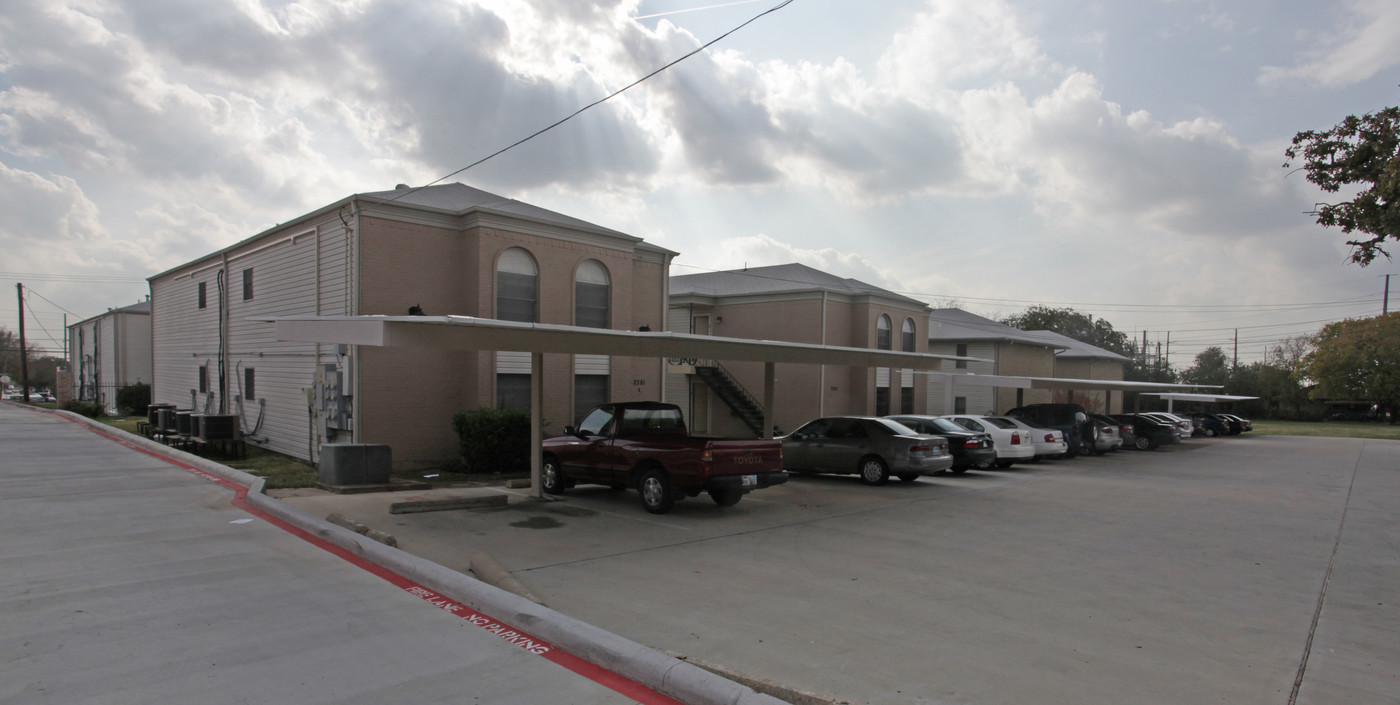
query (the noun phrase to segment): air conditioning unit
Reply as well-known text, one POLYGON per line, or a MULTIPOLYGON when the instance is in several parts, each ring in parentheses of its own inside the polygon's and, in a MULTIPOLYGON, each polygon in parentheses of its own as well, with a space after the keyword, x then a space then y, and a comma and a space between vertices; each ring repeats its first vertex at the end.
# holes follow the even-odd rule
POLYGON ((241 437, 240 420, 238 415, 227 415, 206 414, 193 416, 197 421, 196 437, 203 442, 219 442, 236 441, 241 437))
POLYGON ((170 408, 163 408, 158 410, 156 426, 160 431, 172 433, 176 431, 176 409, 172 407, 170 408))
POLYGON ((158 413, 160 409, 175 409, 177 405, 166 403, 156 403, 148 405, 148 411, 147 422, 152 426, 159 427, 159 420, 158 413))
POLYGON ((175 430, 178 435, 187 436, 193 435, 194 429, 193 412, 189 410, 179 410, 175 412, 175 430))

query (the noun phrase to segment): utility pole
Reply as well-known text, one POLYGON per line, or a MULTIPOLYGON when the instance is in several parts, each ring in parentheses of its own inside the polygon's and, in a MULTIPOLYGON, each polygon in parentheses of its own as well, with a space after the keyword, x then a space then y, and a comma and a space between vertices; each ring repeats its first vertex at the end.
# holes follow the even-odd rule
POLYGON ((1238 365, 1238 329, 1235 329, 1234 334, 1234 348, 1232 366, 1232 370, 1237 369, 1238 365))
POLYGON ((24 299, 22 283, 17 283, 17 289, 19 313, 19 340, 21 368, 21 382, 24 403, 29 403, 29 381, 27 369, 27 353, 25 333, 24 299))
POLYGON ((1389 295, 1390 273, 1385 275, 1385 282, 1383 300, 1383 308, 1382 315, 1388 314, 1388 303, 1389 295))
POLYGON ((1169 370, 1170 366, 1170 331, 1167 332, 1166 342, 1165 365, 1165 369, 1169 370))

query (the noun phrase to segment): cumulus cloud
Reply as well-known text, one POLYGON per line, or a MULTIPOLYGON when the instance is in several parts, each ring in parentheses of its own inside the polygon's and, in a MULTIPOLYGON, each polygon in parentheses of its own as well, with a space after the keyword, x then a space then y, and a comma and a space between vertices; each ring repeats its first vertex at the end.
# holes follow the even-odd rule
MULTIPOLYGON (((782 242, 763 234, 724 239, 716 249, 724 254, 726 264, 700 265, 710 268, 737 268, 741 266, 754 267, 796 263, 803 264, 837 276, 854 279, 895 291, 901 290, 901 283, 890 275, 888 267, 881 267, 857 253, 834 248, 808 249, 782 242)), ((678 274, 691 272, 680 270, 678 274)))
POLYGON ((1289 67, 1265 66, 1258 77, 1263 84, 1299 81, 1334 87, 1342 87, 1360 83, 1400 63, 1400 5, 1390 0, 1348 0, 1338 29, 1319 38, 1317 47, 1300 55, 1298 63, 1289 67))

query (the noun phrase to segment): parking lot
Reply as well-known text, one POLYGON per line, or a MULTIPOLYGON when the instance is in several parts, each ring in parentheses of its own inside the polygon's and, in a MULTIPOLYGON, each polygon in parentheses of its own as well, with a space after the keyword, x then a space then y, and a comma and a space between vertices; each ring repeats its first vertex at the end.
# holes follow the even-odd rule
MULTIPOLYGON (((579 486, 557 502, 532 501, 519 490, 506 508, 391 515, 387 503, 408 499, 403 494, 300 496, 284 500, 322 516, 332 510, 395 535, 403 549, 464 571, 471 552, 485 549, 556 610, 659 649, 836 700, 854 703, 1289 703, 1301 672, 1296 703, 1400 702, 1400 530, 1393 519, 1400 504, 1400 442, 1247 436, 1191 440, 1153 453, 1126 452, 871 487, 850 476, 796 477, 785 485, 750 494, 735 507, 719 508, 703 496, 686 500, 664 517, 642 512, 634 492, 579 486)), ((422 497, 506 489, 435 490, 422 497)))

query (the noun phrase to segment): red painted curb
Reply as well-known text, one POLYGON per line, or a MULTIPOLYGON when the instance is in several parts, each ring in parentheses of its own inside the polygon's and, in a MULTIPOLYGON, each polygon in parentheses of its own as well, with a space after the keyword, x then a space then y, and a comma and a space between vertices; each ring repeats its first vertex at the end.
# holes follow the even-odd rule
POLYGON ((107 432, 45 409, 36 410, 57 416, 128 448, 155 458, 234 491, 234 506, 354 565, 396 586, 497 636, 506 641, 644 705, 686 705, 648 687, 564 651, 544 641, 430 590, 395 572, 361 557, 250 505, 247 501, 247 488, 174 458, 142 447, 107 432))

